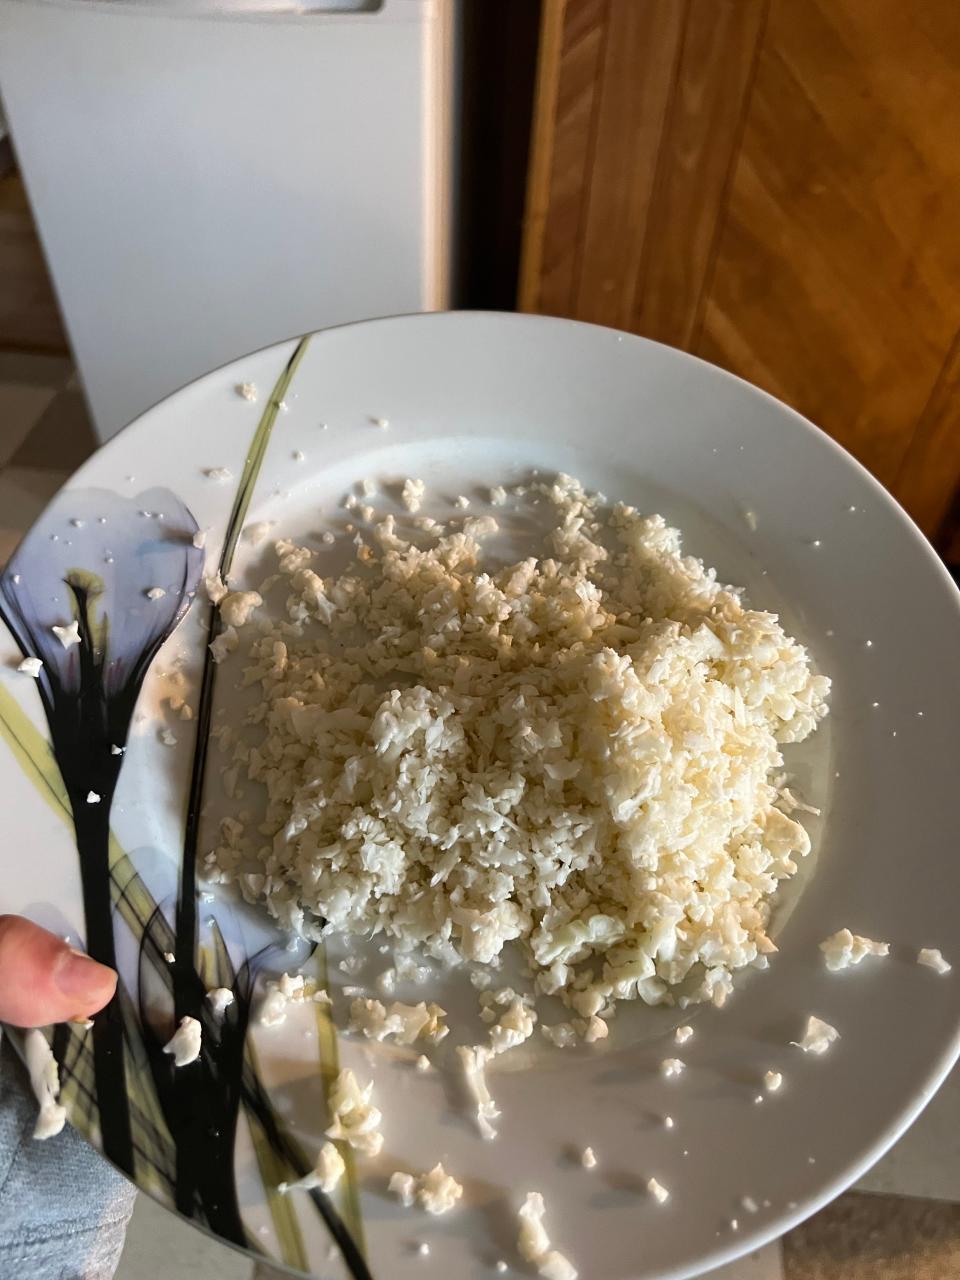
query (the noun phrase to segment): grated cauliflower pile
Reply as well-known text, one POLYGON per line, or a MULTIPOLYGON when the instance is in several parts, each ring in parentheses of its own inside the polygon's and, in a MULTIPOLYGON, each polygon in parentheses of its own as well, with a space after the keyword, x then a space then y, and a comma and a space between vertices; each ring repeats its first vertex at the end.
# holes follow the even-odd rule
POLYGON ((238 768, 267 789, 266 819, 259 827, 228 818, 207 861, 209 878, 238 883, 248 900, 262 900, 281 924, 316 939, 329 931, 386 935, 402 949, 418 947, 443 962, 496 964, 506 942, 523 941, 541 993, 558 995, 586 1020, 628 998, 655 1004, 725 999, 735 971, 776 950, 765 931, 773 894, 811 847, 806 830, 778 807, 781 745, 806 739, 826 713, 829 684, 772 614, 751 610, 696 559, 682 556, 679 531, 624 504, 606 509, 575 480, 564 477, 511 491, 518 506, 551 504, 554 515, 544 558, 485 568, 484 541, 499 531, 493 515, 459 518, 445 527, 426 517, 407 518, 409 534, 389 515, 357 536, 357 562, 339 578, 324 577, 313 551, 278 541, 278 572, 289 589, 284 621, 244 620, 245 682, 259 685, 263 698, 250 717, 257 741, 231 744, 238 768))

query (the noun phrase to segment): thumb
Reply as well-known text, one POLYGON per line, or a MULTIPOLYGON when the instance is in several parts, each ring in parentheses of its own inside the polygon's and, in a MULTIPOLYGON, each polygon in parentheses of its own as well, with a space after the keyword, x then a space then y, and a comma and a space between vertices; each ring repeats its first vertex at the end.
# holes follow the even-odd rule
POLYGON ((90 1015, 103 1007, 114 995, 117 979, 114 971, 70 947, 57 936, 21 917, 0 914, 0 1021, 23 1027, 37 1027, 90 1015))

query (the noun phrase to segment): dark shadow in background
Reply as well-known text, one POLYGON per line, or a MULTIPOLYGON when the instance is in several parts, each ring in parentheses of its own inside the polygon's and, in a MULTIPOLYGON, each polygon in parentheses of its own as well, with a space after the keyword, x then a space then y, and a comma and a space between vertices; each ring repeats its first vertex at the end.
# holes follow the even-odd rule
POLYGON ((455 305, 460 308, 514 310, 516 305, 527 172, 537 64, 541 0, 464 0, 461 19, 463 66, 460 112, 462 145, 458 186, 458 241, 454 275, 455 305))

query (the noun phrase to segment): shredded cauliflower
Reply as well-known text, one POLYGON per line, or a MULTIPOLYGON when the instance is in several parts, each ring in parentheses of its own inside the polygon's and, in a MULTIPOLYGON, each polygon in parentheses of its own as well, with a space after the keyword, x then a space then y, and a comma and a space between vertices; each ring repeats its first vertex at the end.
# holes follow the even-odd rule
POLYGON ((250 619, 251 615, 263 602, 260 594, 254 591, 228 591, 219 601, 220 614, 225 626, 239 627, 245 625, 250 619))
POLYGON ((410 1045, 420 1039, 436 1044, 445 1037, 449 1029, 442 1020, 446 1012, 436 1004, 426 1005, 423 1001, 413 1006, 394 1001, 388 1008, 376 999, 355 998, 351 1003, 350 1030, 361 1033, 370 1039, 380 1041, 392 1036, 401 1044, 410 1045))
POLYGON ((483 1046, 458 1046, 456 1051, 460 1061, 466 1087, 476 1106, 476 1118, 478 1130, 485 1140, 492 1140, 498 1135, 492 1123, 501 1115, 489 1090, 484 1069, 493 1053, 483 1046))
POLYGON ((651 1177, 647 1183, 647 1189, 650 1195, 656 1200, 658 1204, 664 1204, 669 1197, 670 1193, 655 1177, 651 1177))
POLYGON ((346 1167, 342 1156, 333 1143, 328 1141, 323 1146, 318 1154, 314 1169, 303 1177, 292 1183, 280 1182, 277 1189, 282 1193, 295 1189, 310 1190, 317 1188, 327 1194, 332 1193, 340 1182, 346 1167))
POLYGON ((545 555, 498 567, 485 561, 482 540, 497 529, 492 518, 465 522, 462 531, 403 534, 393 516, 384 517, 354 566, 338 577, 322 577, 308 548, 277 542, 278 573, 289 586, 284 620, 258 623, 243 678, 263 693, 252 716, 257 740, 234 743, 234 761, 267 791, 266 823, 257 830, 226 820, 207 873, 230 882, 260 863, 263 900, 281 924, 316 940, 334 931, 386 936, 445 962, 495 962, 508 941, 522 940, 537 975, 537 989, 567 1000, 590 987, 580 1027, 601 1036, 595 1017, 618 1000, 724 1002, 736 971, 776 950, 766 931, 773 896, 811 846, 805 829, 776 806, 782 745, 806 739, 826 712, 829 683, 772 614, 751 609, 698 560, 682 555, 679 531, 621 504, 609 513, 574 480, 563 476, 524 490, 556 515, 545 555))
POLYGON ((362 1153, 371 1156, 378 1156, 383 1144, 383 1136, 378 1129, 383 1115, 371 1101, 373 1086, 372 1082, 361 1088, 351 1070, 343 1069, 339 1073, 330 1091, 329 1103, 333 1120, 325 1132, 328 1137, 337 1141, 343 1141, 362 1153))
POLYGON ((790 1043, 806 1052, 818 1055, 825 1053, 832 1043, 841 1037, 836 1028, 814 1015, 809 1015, 803 1037, 800 1041, 794 1041, 790 1043))
POLYGON ((60 1091, 59 1068, 50 1046, 40 1030, 32 1029, 24 1033, 24 1048, 31 1085, 39 1107, 32 1137, 37 1140, 45 1140, 60 1133, 66 1121, 66 1109, 57 1101, 60 1091))
POLYGON ((170 1040, 164 1047, 164 1051, 174 1056, 174 1066, 178 1068, 191 1064, 199 1058, 201 1050, 202 1028, 199 1021, 189 1016, 184 1016, 170 1040))
POLYGON ((445 1213, 454 1207, 463 1194, 463 1186, 447 1173, 439 1162, 431 1171, 418 1177, 407 1173, 396 1172, 389 1178, 388 1189, 397 1195, 404 1207, 412 1207, 416 1202, 430 1214, 437 1215, 445 1213))
POLYGON ((854 934, 848 929, 844 928, 832 935, 820 944, 820 949, 824 956, 826 967, 832 971, 838 971, 859 964, 866 956, 885 957, 889 956, 889 944, 885 942, 878 942, 866 937, 854 934))
POLYGON ((519 1227, 518 1240, 518 1250, 522 1258, 536 1266, 539 1274, 549 1280, 577 1280, 577 1270, 564 1255, 551 1248, 551 1242, 542 1222, 545 1211, 543 1196, 537 1192, 528 1192, 518 1212, 519 1227))
POLYGON ((930 968, 941 975, 949 973, 952 968, 951 964, 945 960, 940 950, 935 948, 923 948, 918 952, 917 963, 930 968))

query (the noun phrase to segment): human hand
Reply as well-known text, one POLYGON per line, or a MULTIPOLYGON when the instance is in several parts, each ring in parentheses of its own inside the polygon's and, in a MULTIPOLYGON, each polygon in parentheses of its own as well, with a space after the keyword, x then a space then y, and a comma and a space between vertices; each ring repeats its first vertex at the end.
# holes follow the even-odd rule
POLYGON ((0 914, 0 1022, 22 1027, 38 1027, 71 1019, 89 1017, 110 1001, 116 988, 117 976, 114 971, 72 948, 59 937, 21 917, 0 914))

